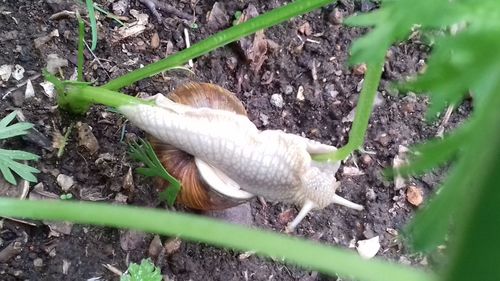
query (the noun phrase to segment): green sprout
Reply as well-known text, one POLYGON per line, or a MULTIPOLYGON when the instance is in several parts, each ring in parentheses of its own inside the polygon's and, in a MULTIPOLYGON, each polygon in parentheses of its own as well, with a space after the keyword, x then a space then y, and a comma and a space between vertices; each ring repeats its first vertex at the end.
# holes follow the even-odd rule
POLYGON ((241 17, 243 13, 241 12, 243 11, 236 11, 234 14, 234 19, 232 23, 233 25, 237 25, 239 20, 241 17))
POLYGON ((161 274, 161 270, 153 264, 153 263, 149 258, 142 260, 140 265, 135 263, 131 263, 128 268, 126 273, 120 277, 120 281, 161 281, 163 278, 161 274))
MULTIPOLYGON (((39 170, 26 164, 17 161, 32 160, 38 160, 39 156, 28 152, 17 150, 0 149, 0 171, 6 181, 16 186, 17 182, 12 172, 15 173, 25 180, 32 182, 36 182, 37 180, 34 174, 39 172, 39 170)), ((33 126, 33 124, 25 122, 21 122, 14 124, 8 125, 13 121, 18 112, 14 111, 0 120, 0 140, 2 140, 18 136, 26 135, 33 126)))
POLYGON ((181 188, 180 182, 168 173, 161 163, 149 142, 143 139, 139 139, 139 143, 135 142, 135 141, 130 144, 130 151, 129 153, 132 159, 144 163, 147 167, 141 167, 136 169, 139 174, 150 177, 160 177, 166 180, 171 185, 161 193, 160 197, 166 201, 169 207, 172 207, 181 188))
POLYGON ((73 195, 70 193, 66 194, 61 194, 60 197, 61 200, 69 200, 73 198, 73 195))

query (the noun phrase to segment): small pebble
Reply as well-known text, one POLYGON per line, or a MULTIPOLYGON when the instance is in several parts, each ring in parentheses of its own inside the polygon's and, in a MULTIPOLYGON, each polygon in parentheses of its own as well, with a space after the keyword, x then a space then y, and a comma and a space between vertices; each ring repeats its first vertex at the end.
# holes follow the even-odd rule
POLYGON ((59 174, 57 177, 56 181, 63 191, 67 192, 73 186, 74 182, 74 181, 73 177, 63 174, 59 174))
POLYGON ((377 140, 383 147, 387 147, 388 146, 390 142, 390 137, 385 133, 380 134, 377 138, 377 140))
POLYGON ((287 85, 284 90, 284 92, 286 95, 290 95, 292 94, 294 90, 292 86, 291 85, 287 85))
POLYGON ((376 193, 375 192, 372 188, 369 188, 366 193, 366 198, 370 201, 374 201, 377 197, 376 193))
POLYGON ((367 69, 366 63, 365 65, 364 63, 362 64, 356 65, 353 69, 353 73, 357 75, 364 75, 367 69))
POLYGON ((267 126, 269 123, 269 116, 263 113, 261 113, 259 114, 259 118, 262 122, 262 125, 265 126, 267 126))
POLYGON ((381 245, 380 246, 379 236, 375 236, 375 237, 369 239, 363 240, 361 240, 357 242, 357 246, 356 248, 360 256, 365 259, 370 259, 374 257, 380 249, 381 245))
POLYGON ((270 99, 270 103, 276 107, 281 108, 283 107, 284 103, 284 102, 283 98, 281 94, 273 94, 270 99))
POLYGON ((370 166, 373 162, 373 160, 371 156, 367 154, 364 154, 361 158, 362 163, 367 166, 370 166))
POLYGON ((159 235, 155 235, 150 244, 148 249, 148 253, 149 257, 153 257, 154 258, 158 257, 161 252, 163 248, 163 246, 160 238, 159 235))
POLYGON ((337 8, 335 8, 328 16, 328 20, 332 23, 338 25, 342 24, 343 20, 343 15, 341 11, 337 8))
POLYGON ((423 193, 422 189, 416 186, 409 186, 406 192, 406 198, 409 203, 415 206, 418 206, 422 204, 423 200, 423 193))
POLYGON ((325 86, 325 90, 328 95, 329 96, 333 99, 337 98, 336 97, 339 93, 336 89, 335 91, 335 86, 333 84, 329 84, 325 86))
POLYGON ((35 267, 42 267, 43 265, 43 259, 39 258, 37 258, 33 260, 33 263, 35 267))
POLYGON ((304 101, 305 99, 304 92, 304 88, 303 86, 299 86, 298 90, 297 91, 296 99, 300 101, 304 101))
POLYGON ((164 247, 166 251, 166 254, 169 255, 179 250, 180 247, 182 242, 179 238, 173 238, 175 239, 170 239, 165 243, 164 247))
POLYGON ((300 33, 306 36, 310 36, 312 33, 312 29, 309 23, 307 22, 306 22, 300 26, 298 30, 299 32, 300 33))

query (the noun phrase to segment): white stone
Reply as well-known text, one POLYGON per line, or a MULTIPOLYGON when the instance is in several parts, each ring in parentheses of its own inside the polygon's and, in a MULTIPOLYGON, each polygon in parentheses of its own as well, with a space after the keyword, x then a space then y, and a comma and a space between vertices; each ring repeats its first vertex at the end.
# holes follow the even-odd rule
POLYGON ((381 247, 379 239, 379 235, 369 239, 364 240, 360 240, 357 242, 357 246, 356 248, 360 256, 365 259, 370 259, 374 257, 380 249, 381 247))
POLYGON ((67 192, 73 186, 74 182, 74 181, 73 177, 63 174, 59 174, 56 179, 58 184, 61 188, 63 191, 67 192))
POLYGON ((284 102, 283 98, 281 94, 273 94, 270 99, 270 103, 275 106, 279 108, 282 108, 284 104, 284 102))

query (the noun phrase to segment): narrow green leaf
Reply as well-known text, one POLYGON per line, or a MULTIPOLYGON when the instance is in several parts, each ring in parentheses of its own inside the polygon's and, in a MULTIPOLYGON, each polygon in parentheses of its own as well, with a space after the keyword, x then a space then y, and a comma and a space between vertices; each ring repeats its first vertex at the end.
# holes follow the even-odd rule
POLYGON ((97 28, 96 17, 93 2, 92 0, 86 0, 86 5, 88 12, 91 30, 92 41, 91 44, 91 49, 93 52, 96 48, 97 42, 97 28))
POLYGON ((0 139, 4 139, 16 136, 28 134, 27 130, 31 129, 33 126, 33 124, 24 122, 20 122, 4 128, 0 129, 0 139))
POLYGON ((10 169, 24 179, 31 182, 36 182, 37 180, 35 176, 34 177, 34 173, 37 173, 41 172, 37 169, 32 167, 25 164, 20 163, 7 158, 2 158, 4 157, 0 156, 0 161, 4 162, 10 169))
POLYGON ((0 172, 1 172, 4 179, 8 182, 13 185, 17 185, 17 182, 14 176, 10 170, 7 166, 6 163, 3 162, 1 158, 0 159, 0 172))
POLYGON ((3 127, 4 129, 9 123, 13 121, 17 114, 17 111, 13 111, 2 119, 0 121, 0 131, 3 127))
POLYGON ((32 153, 27 152, 19 150, 10 150, 0 149, 0 155, 2 155, 11 159, 18 160, 38 160, 39 158, 39 156, 32 153))

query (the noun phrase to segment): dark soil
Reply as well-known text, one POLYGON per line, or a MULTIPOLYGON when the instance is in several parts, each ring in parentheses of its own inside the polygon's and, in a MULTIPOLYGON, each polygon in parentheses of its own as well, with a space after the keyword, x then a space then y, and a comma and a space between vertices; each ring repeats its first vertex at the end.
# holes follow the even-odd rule
MULTIPOLYGON (((0 64, 18 64, 26 69, 25 78, 16 83, 13 78, 0 84, 0 118, 18 108, 44 137, 12 141, 5 145, 33 152, 41 156, 41 160, 34 165, 42 171, 38 177, 44 191, 57 195, 71 193, 75 200, 104 201, 163 208, 151 180, 134 174, 134 189, 123 186, 128 170, 138 165, 127 156, 127 146, 124 140, 144 135, 141 131, 129 125, 122 117, 101 107, 95 107, 85 116, 71 116, 54 108, 56 101, 46 96, 39 83, 44 81, 38 75, 45 66, 47 56, 52 53, 69 60, 69 66, 61 69, 66 79, 74 72, 76 57, 77 24, 73 16, 50 20, 51 14, 74 9, 74 2, 19 0, 0 3, 0 64), (94 153, 78 143, 82 138, 74 128, 63 156, 59 159, 50 144, 55 133, 62 133, 76 120, 89 125, 100 147, 94 153), (24 99, 24 85, 6 95, 8 90, 32 76, 36 98, 24 99), (59 174, 71 175, 76 182, 67 193, 55 181, 59 174), (36 48, 33 40, 47 35, 56 29, 60 35, 36 48)), ((332 5, 267 30, 264 35, 275 43, 259 71, 254 71, 237 43, 217 50, 194 61, 195 77, 180 71, 170 72, 139 82, 124 91, 133 94, 144 92, 148 94, 165 93, 190 80, 215 83, 235 93, 244 102, 251 120, 261 129, 281 129, 337 146, 346 144, 351 121, 345 119, 355 107, 363 75, 348 67, 347 60, 350 43, 363 34, 362 30, 341 26, 334 8, 343 16, 376 7, 351 5, 349 1, 340 1, 345 4, 332 5), (272 105, 270 99, 272 94, 281 94, 284 102, 282 108, 272 105), (297 98, 298 88, 303 89, 304 101, 297 98), (311 26, 310 32, 301 28, 306 22, 311 26)), ((417 208, 406 201, 406 188, 413 184, 423 190, 425 200, 441 179, 440 175, 430 174, 420 179, 410 179, 400 191, 381 175, 384 169, 391 166, 400 146, 408 146, 434 136, 439 124, 428 124, 423 120, 428 101, 411 95, 398 95, 389 87, 391 82, 422 71, 428 48, 415 40, 394 48, 389 53, 364 148, 368 153, 357 153, 346 162, 344 166, 358 166, 363 175, 353 176, 338 172, 338 179, 342 182, 341 195, 366 207, 365 211, 359 212, 332 205, 323 210, 312 212, 299 226, 293 235, 344 248, 351 246, 357 241, 379 235, 382 247, 378 254, 381 258, 424 267, 427 262, 423 257, 410 255, 396 235, 409 220, 417 208)), ((151 254, 148 250, 153 236, 100 227, 74 225, 68 235, 50 223, 34 222, 24 223, 4 218, 0 236, 1 257, 0 280, 84 280, 99 277, 103 280, 117 280, 118 276, 102 265, 109 264, 124 272, 129 262, 137 262, 151 254), (5 253, 15 244, 19 249, 11 254, 5 253)), ((98 46, 94 56, 86 50, 85 79, 99 85, 128 71, 158 60, 168 54, 185 48, 183 29, 188 27, 193 43, 230 25, 234 14, 252 2, 260 13, 282 5, 287 1, 275 0, 222 1, 228 21, 215 26, 207 24, 207 13, 212 10, 215 1, 200 1, 194 6, 197 28, 190 28, 182 18, 162 11, 161 24, 140 1, 130 0, 124 14, 132 21, 131 9, 150 15, 148 25, 142 34, 119 41, 114 40, 118 23, 108 18, 100 17, 98 46), (158 48, 153 48, 150 41, 156 32, 161 41, 158 48)), ((162 252, 161 257, 153 257, 169 280, 336 280, 308 270, 253 256, 243 257, 240 253, 182 240, 179 248, 162 252)), ((254 227, 284 231, 287 214, 295 215, 298 211, 296 206, 252 200, 250 204, 254 227)), ((188 0, 169 1, 177 9, 191 15, 194 11, 188 0)), ((464 107, 453 114, 446 128, 462 120, 469 110, 464 107)), ((98 1, 107 10, 112 11, 112 2, 98 1)), ((171 246, 173 237, 161 237, 162 241, 171 246)))

